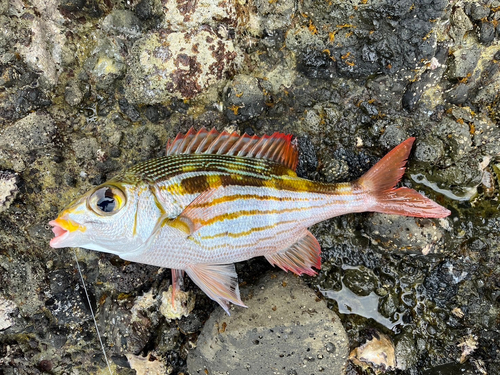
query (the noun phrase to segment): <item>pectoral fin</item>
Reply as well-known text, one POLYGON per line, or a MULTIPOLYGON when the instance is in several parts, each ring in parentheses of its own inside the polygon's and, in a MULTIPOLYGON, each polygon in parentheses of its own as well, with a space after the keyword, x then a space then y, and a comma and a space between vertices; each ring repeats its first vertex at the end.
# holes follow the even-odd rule
POLYGON ((196 264, 188 267, 186 271, 189 276, 209 297, 215 301, 229 314, 229 302, 239 306, 246 307, 241 300, 239 291, 237 275, 235 269, 234 264, 196 264))
POLYGON ((319 244, 315 237, 307 229, 304 236, 298 241, 288 248, 277 253, 265 256, 268 261, 273 265, 276 265, 285 271, 289 270, 298 275, 304 273, 314 277, 317 272, 311 268, 314 267, 320 270, 321 264, 321 256, 320 258, 321 249, 319 244))
POLYGON ((209 204, 216 193, 221 194, 220 189, 224 189, 222 187, 215 189, 210 189, 202 193, 191 202, 182 212, 177 218, 173 219, 165 220, 163 225, 167 224, 182 231, 188 235, 191 235, 203 226, 203 222, 211 212, 210 206, 209 204))

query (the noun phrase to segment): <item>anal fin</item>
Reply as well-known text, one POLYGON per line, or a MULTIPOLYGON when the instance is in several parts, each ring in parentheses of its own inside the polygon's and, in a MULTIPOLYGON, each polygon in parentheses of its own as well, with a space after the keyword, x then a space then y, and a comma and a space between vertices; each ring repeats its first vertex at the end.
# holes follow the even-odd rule
POLYGON ((234 264, 197 264, 193 265, 190 265, 186 270, 189 276, 211 299, 215 301, 230 315, 229 310, 229 302, 239 306, 246 307, 240 298, 240 295, 237 275, 235 269, 234 264))
POLYGON ((304 273, 313 277, 317 272, 311 268, 313 267, 320 269, 321 265, 321 248, 318 242, 311 232, 306 231, 304 236, 298 241, 288 248, 277 253, 264 256, 272 265, 276 265, 286 271, 291 271, 299 276, 304 273))

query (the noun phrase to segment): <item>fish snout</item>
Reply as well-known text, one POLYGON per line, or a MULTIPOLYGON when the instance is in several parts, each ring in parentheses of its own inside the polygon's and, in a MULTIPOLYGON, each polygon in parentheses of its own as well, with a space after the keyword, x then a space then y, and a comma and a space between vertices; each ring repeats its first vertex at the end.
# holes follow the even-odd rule
POLYGON ((78 230, 83 232, 86 230, 85 226, 76 223, 67 217, 67 215, 63 215, 54 220, 50 221, 48 224, 52 226, 52 230, 55 236, 50 242, 50 246, 54 248, 68 247, 68 245, 64 243, 70 234, 78 230))

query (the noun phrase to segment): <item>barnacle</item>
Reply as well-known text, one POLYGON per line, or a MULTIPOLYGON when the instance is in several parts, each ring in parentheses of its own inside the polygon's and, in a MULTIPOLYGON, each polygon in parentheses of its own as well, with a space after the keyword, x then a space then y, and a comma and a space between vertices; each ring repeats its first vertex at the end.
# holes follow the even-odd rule
POLYGON ((12 172, 6 171, 0 171, 0 212, 2 212, 9 208, 10 205, 15 198, 18 192, 18 187, 17 185, 19 180, 17 174, 12 172))

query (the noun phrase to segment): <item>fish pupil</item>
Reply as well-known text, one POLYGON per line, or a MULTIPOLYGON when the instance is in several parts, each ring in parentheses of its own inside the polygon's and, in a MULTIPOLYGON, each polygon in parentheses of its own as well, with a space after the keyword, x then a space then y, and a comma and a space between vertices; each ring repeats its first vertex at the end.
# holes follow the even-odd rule
POLYGON ((116 201, 114 197, 114 195, 111 189, 107 189, 103 197, 99 199, 97 203, 97 207, 102 211, 107 213, 112 212, 113 212, 116 206, 116 201))

